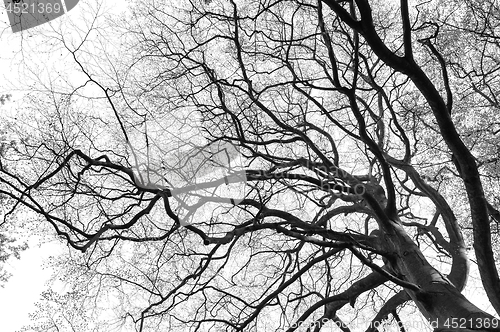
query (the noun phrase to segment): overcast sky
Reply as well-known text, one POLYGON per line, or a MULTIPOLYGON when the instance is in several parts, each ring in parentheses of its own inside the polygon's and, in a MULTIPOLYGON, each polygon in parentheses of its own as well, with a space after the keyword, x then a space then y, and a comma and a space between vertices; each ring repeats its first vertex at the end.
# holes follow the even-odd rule
MULTIPOLYGON (((28 239, 30 248, 22 253, 21 260, 12 259, 8 261, 5 267, 12 275, 9 281, 4 288, 0 288, 0 319, 2 332, 14 332, 29 322, 28 314, 35 309, 34 303, 38 301, 42 292, 47 288, 47 284, 51 271, 43 267, 44 263, 51 255, 55 255, 65 248, 61 244, 53 243, 39 245, 41 239, 33 236, 28 239)), ((13 94, 14 98, 1 109, 3 116, 15 116, 19 99, 22 97, 22 93, 11 88, 19 82, 19 67, 13 59, 19 60, 19 54, 28 38, 40 38, 29 30, 13 34, 9 26, 9 22, 3 0, 0 4, 0 95, 7 93, 13 94)), ((82 14, 82 8, 85 8, 86 2, 95 2, 95 0, 81 0, 78 5, 64 16, 57 19, 52 23, 57 24, 57 20, 70 20, 77 24, 82 14)), ((103 0, 102 2, 105 7, 117 13, 121 12, 129 1, 122 1, 103 0)), ((35 28, 38 33, 51 28, 46 24, 35 28)), ((36 54, 24 54, 23 57, 36 61, 36 54)), ((52 67, 49 63, 46 67, 52 67)))
MULTIPOLYGON (((0 319, 2 332, 14 332, 28 322, 28 313, 34 309, 34 304, 39 298, 41 293, 45 288, 51 271, 42 268, 43 263, 50 255, 59 253, 62 247, 54 243, 41 246, 37 246, 38 238, 30 238, 31 248, 22 253, 21 261, 11 260, 7 263, 7 268, 13 275, 4 288, 0 288, 0 319)), ((8 19, 4 10, 0 8, 0 94, 7 93, 13 93, 15 98, 20 98, 23 94, 9 90, 10 85, 5 82, 15 82, 19 80, 17 76, 18 70, 12 63, 13 56, 23 49, 23 38, 37 38, 36 34, 32 37, 29 31, 13 34, 8 27, 8 19)), ((479 280, 471 279, 464 294, 473 302, 486 310, 492 311, 484 296, 479 294, 481 287, 477 287, 479 280)), ((70 19, 77 23, 81 13, 79 8, 84 6, 83 2, 95 0, 81 0, 81 4, 58 20, 70 19)), ((3 107, 2 112, 13 115, 16 111, 16 100, 3 107)), ((112 6, 118 12, 123 10, 123 6, 116 7, 116 3, 127 3, 123 1, 103 0, 105 5, 112 6)), ((43 25, 35 29, 44 29, 43 25)), ((30 58, 35 62, 37 58, 30 58)))

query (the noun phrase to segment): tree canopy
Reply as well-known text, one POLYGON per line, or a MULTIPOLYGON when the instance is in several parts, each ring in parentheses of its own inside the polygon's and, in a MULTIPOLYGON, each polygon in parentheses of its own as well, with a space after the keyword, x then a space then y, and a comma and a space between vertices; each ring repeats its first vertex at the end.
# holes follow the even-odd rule
POLYGON ((500 9, 496 1, 376 1, 360 0, 280 1, 191 0, 170 3, 148 0, 133 5, 131 12, 121 17, 104 17, 99 4, 91 8, 86 26, 56 29, 43 36, 47 51, 60 55, 67 65, 54 71, 29 67, 36 83, 25 99, 25 107, 8 126, 16 140, 1 153, 0 194, 14 203, 3 222, 18 222, 26 211, 68 245, 68 253, 54 260, 58 280, 66 285, 65 289, 46 292, 29 331, 331 331, 380 331, 395 326, 403 330, 476 331, 500 331, 500 281, 498 271, 498 250, 500 211, 498 152, 498 89, 500 9), (462 293, 472 272, 478 270, 478 286, 486 293, 488 305, 474 303, 462 293))
MULTIPOLYGON (((20 253, 27 248, 27 244, 22 244, 16 243, 16 240, 11 236, 6 234, 12 232, 10 227, 3 228, 4 224, 0 222, 0 287, 4 287, 5 283, 6 283, 11 275, 5 267, 5 266, 9 259, 13 257, 19 259, 20 257, 20 253)), ((3 153, 7 148, 10 143, 5 134, 5 129, 0 138, 0 157, 3 153)), ((4 105, 11 99, 12 95, 10 94, 2 94, 0 97, 0 106, 4 105)), ((8 200, 2 199, 5 197, 0 197, 0 201, 4 208, 10 204, 8 200)), ((2 110, 0 107, 0 111, 2 110)))

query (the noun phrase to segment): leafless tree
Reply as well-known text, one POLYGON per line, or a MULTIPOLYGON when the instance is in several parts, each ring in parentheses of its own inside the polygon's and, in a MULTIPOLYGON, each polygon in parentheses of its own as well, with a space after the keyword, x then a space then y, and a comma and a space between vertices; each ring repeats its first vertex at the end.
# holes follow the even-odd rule
POLYGON ((500 331, 499 320, 462 296, 469 274, 468 246, 472 246, 483 288, 495 313, 500 313, 500 285, 493 242, 498 239, 498 123, 493 116, 498 107, 498 31, 500 12, 496 2, 389 1, 256 1, 191 1, 170 4, 144 0, 126 19, 115 21, 120 41, 99 39, 100 26, 93 23, 77 43, 62 34, 53 38, 71 56, 82 80, 47 85, 27 98, 31 109, 12 129, 22 138, 2 155, 1 193, 18 202, 5 216, 10 219, 26 208, 40 216, 72 249, 55 264, 65 267, 60 278, 74 286, 70 293, 46 292, 43 310, 38 313, 39 330, 109 331, 114 330, 272 331, 383 330, 384 321, 397 325, 401 331, 414 328, 409 312, 417 307, 431 329, 442 331, 500 331), (119 56, 107 53, 106 47, 120 49, 119 56))

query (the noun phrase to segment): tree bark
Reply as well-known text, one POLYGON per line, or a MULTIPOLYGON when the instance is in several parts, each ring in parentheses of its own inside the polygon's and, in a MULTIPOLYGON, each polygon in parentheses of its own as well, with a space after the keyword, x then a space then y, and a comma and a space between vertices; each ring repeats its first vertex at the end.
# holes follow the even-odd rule
POLYGON ((437 329, 446 329, 453 325, 453 319, 460 321, 463 328, 452 329, 457 332, 469 329, 477 331, 500 331, 500 321, 491 315, 483 311, 474 305, 463 296, 448 278, 430 265, 418 247, 398 223, 394 223, 392 230, 385 231, 384 238, 385 250, 393 252, 392 268, 401 278, 417 285, 422 289, 418 291, 406 290, 409 295, 432 326, 437 329), (486 324, 491 328, 485 328, 486 324))
MULTIPOLYGON (((340 19, 355 31, 361 34, 374 52, 384 63, 393 69, 408 76, 424 97, 432 111, 439 127, 440 133, 448 147, 457 160, 463 173, 463 179, 471 210, 471 214, 474 233, 474 248, 483 285, 490 301, 495 310, 500 314, 500 280, 492 250, 488 208, 477 166, 473 155, 461 139, 453 123, 448 107, 432 82, 414 60, 412 54, 407 54, 399 56, 389 49, 380 38, 375 29, 370 5, 367 0, 355 0, 362 20, 356 20, 345 10, 339 2, 328 0, 321 0, 337 14, 340 19)), ((474 306, 463 297, 448 279, 443 276, 428 263, 418 248, 399 226, 394 226, 394 233, 390 235, 397 259, 396 270, 404 274, 406 279, 416 283, 422 287, 421 294, 410 294, 424 314, 430 319, 445 319, 453 317, 478 317, 478 319, 492 319, 492 317, 474 306)), ((402 17, 404 22, 409 17, 402 17)))

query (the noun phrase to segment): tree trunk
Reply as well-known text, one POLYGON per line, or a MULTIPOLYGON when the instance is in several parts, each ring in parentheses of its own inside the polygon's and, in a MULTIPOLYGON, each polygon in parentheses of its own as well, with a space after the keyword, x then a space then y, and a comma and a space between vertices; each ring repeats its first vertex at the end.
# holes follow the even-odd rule
POLYGON ((450 281, 447 277, 431 266, 418 247, 399 224, 395 223, 392 229, 382 235, 385 249, 394 255, 391 262, 393 270, 401 278, 422 287, 420 291, 406 290, 423 314, 437 331, 500 331, 500 320, 481 310, 466 299, 450 281))

